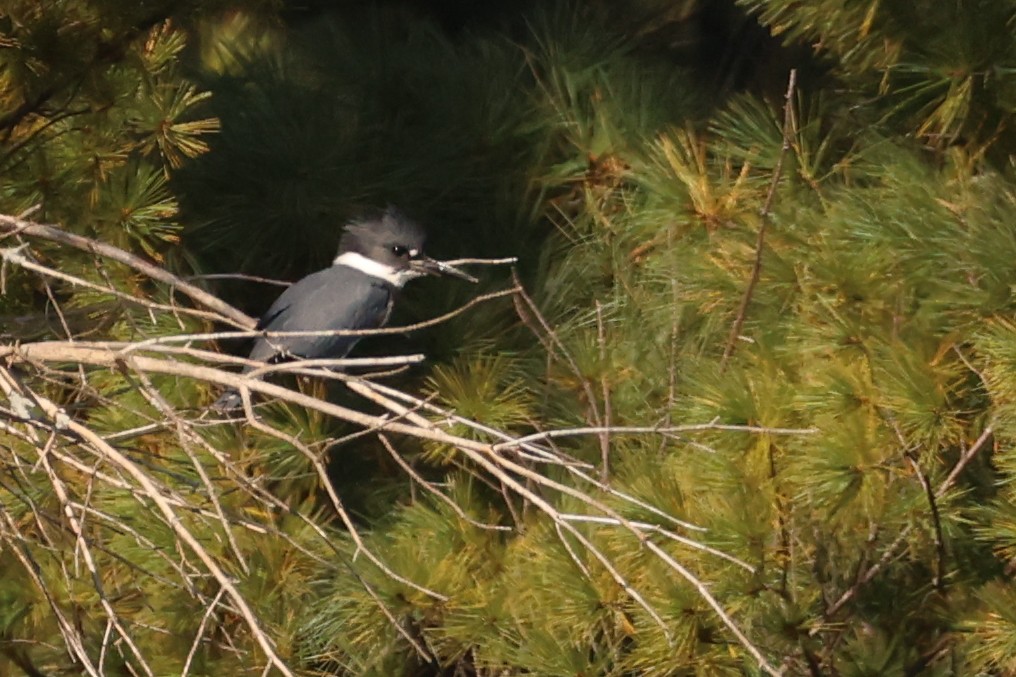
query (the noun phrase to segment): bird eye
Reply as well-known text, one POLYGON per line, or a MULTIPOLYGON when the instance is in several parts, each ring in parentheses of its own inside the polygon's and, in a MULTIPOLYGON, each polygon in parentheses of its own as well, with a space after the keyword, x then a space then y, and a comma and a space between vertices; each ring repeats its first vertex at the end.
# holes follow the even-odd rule
POLYGON ((398 257, 403 257, 408 254, 408 250, 404 247, 400 245, 395 245, 390 248, 393 254, 398 257))

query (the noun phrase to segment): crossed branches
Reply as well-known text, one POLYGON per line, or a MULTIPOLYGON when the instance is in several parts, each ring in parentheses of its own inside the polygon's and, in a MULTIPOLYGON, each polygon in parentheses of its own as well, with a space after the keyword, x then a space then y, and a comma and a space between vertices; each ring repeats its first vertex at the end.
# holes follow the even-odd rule
MULTIPOLYGON (((8 238, 27 234, 115 260, 185 295, 196 307, 161 303, 120 293, 109 284, 84 280, 34 261, 24 244, 0 249, 3 260, 49 279, 87 286, 157 312, 214 320, 237 327, 236 331, 158 336, 133 342, 55 340, 0 346, 0 387, 7 401, 0 409, 0 429, 21 443, 4 461, 21 482, 46 481, 59 499, 61 517, 33 510, 38 528, 31 534, 0 505, 0 542, 11 544, 29 577, 45 596, 53 610, 68 649, 87 673, 100 676, 106 651, 128 652, 141 672, 153 673, 105 592, 94 552, 102 546, 90 537, 85 521, 107 522, 129 534, 133 527, 96 511, 87 500, 93 483, 129 496, 172 531, 184 563, 172 562, 181 586, 206 609, 185 664, 187 669, 214 620, 225 612, 239 617, 271 666, 286 676, 293 673, 230 570, 247 571, 246 556, 233 534, 237 530, 272 534, 272 525, 229 514, 218 499, 223 480, 269 510, 298 513, 250 478, 222 450, 209 443, 201 429, 222 423, 175 409, 153 384, 153 376, 169 376, 238 389, 244 401, 243 424, 289 445, 309 460, 332 507, 361 554, 388 577, 439 602, 447 596, 399 575, 364 541, 326 475, 323 455, 314 445, 265 422, 253 405, 252 394, 285 402, 352 424, 380 441, 414 483, 456 508, 454 500, 412 470, 389 439, 397 434, 453 447, 471 471, 548 518, 582 575, 592 575, 576 549, 581 548, 670 637, 668 623, 613 559, 592 540, 582 526, 617 529, 689 584, 766 674, 780 674, 701 579, 657 541, 661 538, 753 572, 754 566, 694 538, 704 530, 619 490, 552 445, 555 438, 586 435, 606 440, 632 434, 674 438, 711 430, 771 435, 812 435, 816 430, 722 425, 715 421, 686 425, 626 427, 604 425, 519 435, 498 430, 366 377, 358 377, 326 367, 355 365, 381 368, 404 367, 422 356, 365 360, 310 360, 267 366, 243 375, 220 368, 247 362, 196 346, 216 340, 266 334, 252 330, 255 321, 198 287, 115 247, 17 218, 0 216, 0 231, 8 238), (140 428, 103 435, 43 394, 36 382, 62 377, 57 365, 74 366, 85 388, 89 370, 114 371, 140 393, 157 414, 140 428), (70 533, 92 579, 108 622, 100 656, 91 656, 79 629, 66 618, 26 545, 56 529, 70 533), (186 494, 120 447, 130 437, 160 431, 171 434, 197 472, 201 486, 186 494), (350 390, 380 406, 385 413, 373 416, 262 379, 267 372, 285 372, 341 380, 350 390), (660 523, 630 520, 599 496, 653 515, 660 523), (209 528, 224 537, 224 554, 209 551, 204 534, 209 528), (565 495, 582 507, 582 511, 562 512, 552 497, 565 495), (68 472, 90 478, 84 495, 64 477, 68 472), (542 468, 561 468, 575 481, 569 485, 553 479, 542 468), (199 453, 213 459, 223 477, 213 481, 199 453), (448 427, 465 425, 474 433, 473 439, 449 432, 448 427), (214 581, 215 591, 195 584, 199 577, 214 581)), ((511 296, 541 334, 539 340, 556 351, 564 348, 517 280, 512 287, 476 297, 450 313, 412 327, 375 330, 366 333, 393 333, 438 323, 487 302, 511 296)), ((357 575, 358 579, 389 621, 424 661, 431 661, 433 653, 401 625, 377 594, 357 575)), ((330 545, 329 533, 309 516, 297 515, 330 545)), ((476 528, 509 529, 466 518, 476 528)), ((466 260, 475 264, 504 264, 512 261, 466 260)), ((233 647, 239 638, 227 634, 221 641, 233 647)))

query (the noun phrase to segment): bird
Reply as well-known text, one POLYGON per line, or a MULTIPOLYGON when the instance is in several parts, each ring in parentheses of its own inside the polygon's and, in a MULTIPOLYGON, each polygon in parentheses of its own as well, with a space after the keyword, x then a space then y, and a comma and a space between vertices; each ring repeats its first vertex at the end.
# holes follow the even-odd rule
MULTIPOLYGON (((423 249, 426 236, 424 229, 397 208, 390 205, 378 216, 351 221, 344 227, 337 254, 331 266, 302 278, 287 288, 274 302, 256 325, 257 330, 267 332, 302 332, 334 330, 358 331, 381 328, 387 323, 397 294, 408 281, 427 275, 450 276, 476 283, 477 279, 453 266, 427 256, 423 249)), ((286 360, 346 357, 362 336, 346 335, 320 335, 316 336, 258 336, 249 354, 249 360, 268 364, 286 360)), ((242 399, 238 391, 230 387, 212 405, 212 411, 227 412, 242 407, 242 399)), ((243 373, 251 372, 257 366, 248 365, 243 373)))

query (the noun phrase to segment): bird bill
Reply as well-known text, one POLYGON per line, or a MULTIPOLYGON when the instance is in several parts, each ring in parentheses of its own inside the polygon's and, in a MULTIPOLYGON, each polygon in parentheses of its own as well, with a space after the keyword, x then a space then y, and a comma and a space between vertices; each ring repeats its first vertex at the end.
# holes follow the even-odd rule
POLYGON ((479 282, 476 278, 453 266, 447 263, 423 256, 414 259, 410 262, 411 268, 423 274, 432 275, 442 275, 454 277, 475 283, 479 282))

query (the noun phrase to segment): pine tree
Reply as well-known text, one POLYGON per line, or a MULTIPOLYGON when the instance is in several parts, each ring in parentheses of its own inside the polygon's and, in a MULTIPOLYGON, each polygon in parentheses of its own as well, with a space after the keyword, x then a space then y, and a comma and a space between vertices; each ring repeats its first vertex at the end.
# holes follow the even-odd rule
POLYGON ((68 0, 48 7, 26 2, 0 13, 0 208, 4 255, 3 442, 0 446, 0 655, 27 675, 62 671, 218 674, 233 670, 301 674, 1007 674, 1016 669, 1012 582, 1015 356, 1016 192, 1012 167, 1013 1, 941 3, 744 0, 745 14, 694 2, 531 6, 449 29, 414 6, 301 10, 248 2, 223 12, 68 0), (229 271, 291 280, 331 259, 342 223, 361 206, 390 202, 412 209, 432 232, 432 251, 442 256, 519 257, 517 271, 484 267, 479 291, 435 283, 407 293, 393 324, 409 325, 460 309, 434 326, 364 340, 359 355, 427 354, 390 375, 317 374, 308 382, 285 376, 247 385, 262 391, 248 422, 222 423, 203 414, 237 341, 211 342, 210 331, 244 334, 252 318, 209 296, 212 292, 256 316, 279 291, 258 282, 200 277, 229 271), (78 248, 27 221, 52 223, 136 258, 78 248), (786 42, 739 40, 766 32, 786 42), (721 16, 729 43, 710 24, 721 16))

